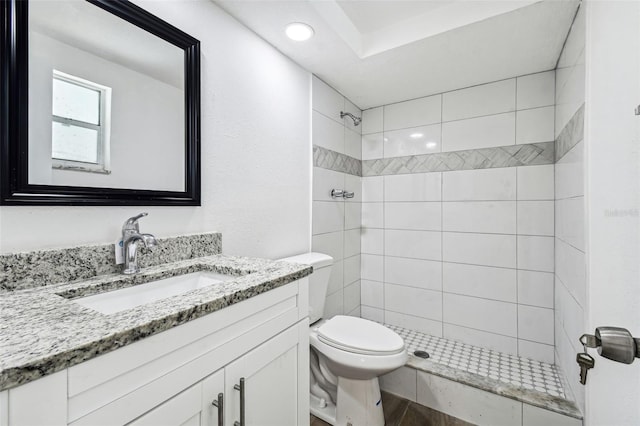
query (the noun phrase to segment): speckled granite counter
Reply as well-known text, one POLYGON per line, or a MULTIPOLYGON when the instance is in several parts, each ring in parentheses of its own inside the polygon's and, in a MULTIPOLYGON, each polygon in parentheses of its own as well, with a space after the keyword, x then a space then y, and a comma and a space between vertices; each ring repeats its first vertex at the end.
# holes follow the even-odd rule
POLYGON ((221 309, 277 287, 290 283, 311 273, 312 267, 260 259, 217 255, 177 261, 149 267, 136 275, 108 274, 74 282, 0 293, 0 390, 17 386, 69 367, 99 355, 221 309), (231 280, 112 314, 105 315, 75 303, 74 298, 198 271, 211 271, 237 276, 231 280))

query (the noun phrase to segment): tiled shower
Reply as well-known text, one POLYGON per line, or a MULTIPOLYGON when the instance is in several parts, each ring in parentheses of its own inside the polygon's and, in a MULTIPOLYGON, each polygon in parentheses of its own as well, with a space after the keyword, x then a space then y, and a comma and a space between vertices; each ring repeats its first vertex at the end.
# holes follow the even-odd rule
MULTIPOLYGON (((354 315, 429 335, 556 365, 565 375, 575 373, 575 352, 579 349, 572 339, 583 330, 584 258, 582 144, 584 97, 584 13, 578 13, 556 69, 483 84, 365 110, 361 127, 354 127, 339 119, 339 107, 359 115, 358 108, 314 75, 313 90, 313 250, 328 252, 337 260, 327 302, 329 316, 340 313, 354 315), (357 193, 355 199, 335 201, 329 195, 330 189, 341 188, 357 193), (361 131, 361 145, 354 138, 361 131)), ((583 389, 572 381, 567 393, 583 406, 583 389)))

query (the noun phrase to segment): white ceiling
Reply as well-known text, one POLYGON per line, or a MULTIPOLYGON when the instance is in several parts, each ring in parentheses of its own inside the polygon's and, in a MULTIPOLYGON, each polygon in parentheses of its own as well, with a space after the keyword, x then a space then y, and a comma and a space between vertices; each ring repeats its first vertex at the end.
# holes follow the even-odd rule
POLYGON ((411 1, 369 0, 213 0, 221 7, 293 60, 325 81, 363 109, 535 72, 554 69, 580 0, 415 0, 411 1), (307 42, 293 42, 284 35, 284 27, 291 22, 306 22, 314 28, 315 36, 307 42))

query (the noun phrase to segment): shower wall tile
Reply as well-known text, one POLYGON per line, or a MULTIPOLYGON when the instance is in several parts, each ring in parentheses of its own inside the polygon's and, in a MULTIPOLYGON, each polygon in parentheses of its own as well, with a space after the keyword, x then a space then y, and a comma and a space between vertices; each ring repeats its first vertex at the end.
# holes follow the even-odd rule
POLYGON ((384 177, 384 201, 441 201, 441 184, 442 174, 438 173, 420 173, 418 174, 399 175, 387 176, 384 177))
POLYGON ((554 200, 554 165, 550 165, 542 165, 526 167, 517 167, 517 200, 554 200))
POLYGON ((380 202, 366 202, 362 204, 362 228, 384 228, 384 203, 380 202))
POLYGON ((442 290, 442 266, 441 262, 408 258, 385 256, 384 263, 384 281, 389 283, 440 291, 442 290))
POLYGON ((384 230, 382 229, 363 228, 361 231, 361 247, 362 253, 370 254, 383 255, 384 253, 384 230))
POLYGON ((459 171, 443 173, 443 184, 442 188, 444 201, 475 201, 516 200, 516 168, 502 168, 500 169, 474 170, 472 171, 459 171))
POLYGON ((335 121, 314 110, 312 120, 313 120, 312 133, 313 144, 345 155, 344 126, 340 123, 335 121))
POLYGON ((441 122, 441 111, 442 95, 436 95, 397 103, 384 106, 383 119, 384 130, 387 131, 433 124, 441 122))
POLYGON ((344 152, 345 154, 353 158, 360 160, 362 159, 362 144, 361 140, 362 138, 361 134, 355 131, 345 128, 344 131, 344 145, 345 143, 344 152))
POLYGON ((516 270, 511 269, 451 263, 444 262, 443 267, 443 289, 445 292, 457 294, 514 303, 517 302, 517 275, 516 270))
POLYGON ((443 231, 486 233, 513 234, 516 232, 516 202, 512 201, 467 201, 463 202, 446 202, 442 204, 443 231))
POLYGON ((326 300, 325 317, 341 314, 360 315, 360 288, 361 256, 362 180, 361 145, 360 127, 353 126, 353 121, 340 119, 340 111, 346 110, 359 117, 362 111, 321 80, 314 76, 312 80, 312 142, 313 146, 312 211, 312 250, 330 255, 334 260, 326 300), (334 199, 330 194, 332 189, 341 189, 355 192, 355 197, 350 199, 334 199))
POLYGON ((383 131, 383 107, 375 107, 377 108, 368 109, 362 112, 362 134, 379 133, 383 131))
POLYGON ((386 256, 392 256, 432 260, 442 260, 442 238, 440 232, 426 231, 400 230, 396 230, 386 229, 384 235, 384 250, 386 256))
POLYGON ((362 177, 362 202, 380 202, 384 200, 384 188, 383 177, 380 176, 376 177, 362 177))
POLYGON ((384 228, 389 229, 419 230, 440 231, 442 228, 442 204, 438 202, 388 202, 384 204, 384 228))
POLYGON ((414 127, 392 131, 388 131, 384 133, 384 158, 389 158, 433 153, 441 151, 441 142, 442 128, 441 124, 434 124, 434 125, 414 127))
MULTIPOLYGON (((553 319, 555 305, 553 271, 554 258, 555 140, 555 72, 545 72, 500 81, 363 111, 362 164, 361 292, 363 316, 403 327, 545 361, 554 361, 554 333, 549 334, 549 318, 553 319)), ((568 208, 562 220, 569 240, 576 231, 570 228, 568 215, 577 208, 568 208)), ((571 283, 576 281, 575 272, 566 269, 560 273, 571 283)), ((560 254, 571 259, 572 253, 564 246, 560 254)))
POLYGON ((516 79, 509 79, 492 83, 475 86, 450 92, 443 94, 443 121, 449 121, 496 114, 513 111, 515 110, 516 96, 516 79))
POLYGON ((383 133, 374 133, 372 134, 363 134, 361 138, 362 146, 362 159, 366 160, 384 157, 384 150, 383 133))
POLYGON ((527 144, 553 141, 555 136, 554 131, 555 110, 554 106, 545 107, 518 111, 516 115, 516 144, 527 144))
POLYGON ((550 71, 522 76, 517 78, 517 110, 555 105, 555 71, 550 71))
POLYGON ((442 151, 445 152, 503 146, 515 144, 516 115, 513 111, 508 113, 491 115, 487 116, 442 123, 442 151))

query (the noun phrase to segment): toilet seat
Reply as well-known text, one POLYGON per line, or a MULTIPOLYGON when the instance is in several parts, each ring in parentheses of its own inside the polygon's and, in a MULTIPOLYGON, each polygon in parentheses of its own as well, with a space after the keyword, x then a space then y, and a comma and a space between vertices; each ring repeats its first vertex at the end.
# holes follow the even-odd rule
POLYGON ((391 330, 375 322, 360 318, 348 316, 337 315, 325 322, 316 329, 318 340, 325 344, 340 350, 357 354, 376 356, 382 356, 398 354, 405 350, 404 342, 402 338, 391 330))

